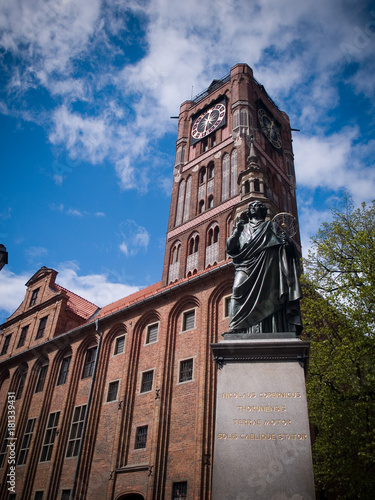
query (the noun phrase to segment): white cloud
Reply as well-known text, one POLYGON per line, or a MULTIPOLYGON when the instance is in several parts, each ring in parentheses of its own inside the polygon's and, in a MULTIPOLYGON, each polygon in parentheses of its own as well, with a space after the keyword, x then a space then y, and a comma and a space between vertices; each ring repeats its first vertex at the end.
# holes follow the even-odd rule
POLYGON ((351 129, 347 128, 338 133, 323 137, 314 136, 310 137, 300 134, 294 136, 294 151, 297 162, 296 168, 297 184, 312 189, 320 188, 337 191, 344 188, 352 195, 355 203, 372 199, 375 188, 375 172, 373 166, 373 160, 366 169, 365 157, 369 149, 373 148, 374 144, 365 146, 361 145, 355 145, 354 141, 358 139, 358 129, 351 129))
POLYGON ((20 305, 24 297, 26 290, 25 284, 30 278, 31 274, 26 272, 19 275, 17 275, 5 267, 0 271, 0 311, 7 314, 7 316, 11 315, 20 305))
POLYGON ((78 275, 79 268, 78 264, 74 262, 66 262, 57 267, 59 273, 56 279, 57 283, 80 296, 92 302, 100 307, 107 305, 115 301, 139 290, 142 286, 133 286, 121 283, 113 283, 109 281, 108 274, 96 274, 78 275))
POLYGON ((146 228, 140 226, 131 220, 127 220, 121 224, 120 230, 121 234, 120 236, 122 241, 119 245, 119 250, 127 256, 131 256, 135 255, 140 251, 146 251, 148 247, 150 239, 149 233, 147 232, 146 228))
POLYGON ((71 216, 81 217, 83 216, 82 212, 76 209, 68 209, 66 213, 68 214, 66 215, 73 215, 71 216))
POLYGON ((49 253, 48 249, 47 249, 43 247, 29 247, 25 252, 29 260, 34 260, 43 257, 49 253))
MULTIPOLYGON (((109 304, 139 290, 143 286, 133 286, 118 282, 110 282, 108 273, 98 274, 93 274, 79 275, 79 265, 75 262, 65 262, 57 266, 56 269, 59 273, 56 279, 58 284, 69 290, 101 307, 109 304)), ((10 271, 5 267, 0 273, 0 316, 3 321, 15 311, 23 301, 26 291, 25 283, 31 278, 32 272, 25 272, 18 275, 10 271)))

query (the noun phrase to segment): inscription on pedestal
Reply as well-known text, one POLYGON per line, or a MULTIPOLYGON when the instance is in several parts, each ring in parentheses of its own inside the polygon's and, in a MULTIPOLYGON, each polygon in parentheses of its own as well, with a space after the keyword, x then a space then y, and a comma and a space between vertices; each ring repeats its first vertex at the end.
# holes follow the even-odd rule
POLYGON ((308 422, 304 374, 303 369, 298 362, 284 363, 227 363, 218 373, 218 382, 213 479, 213 500, 247 500, 251 499, 278 500, 311 500, 315 499, 312 471, 311 447, 308 422))

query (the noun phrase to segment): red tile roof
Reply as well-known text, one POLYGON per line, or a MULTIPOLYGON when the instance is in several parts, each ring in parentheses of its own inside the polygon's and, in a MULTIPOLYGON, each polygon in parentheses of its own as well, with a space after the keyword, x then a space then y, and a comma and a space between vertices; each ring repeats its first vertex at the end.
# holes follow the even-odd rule
POLYGON ((162 289, 160 281, 154 284, 142 289, 138 291, 101 308, 97 318, 101 318, 124 308, 147 297, 154 295, 160 290, 162 289))
POLYGON ((99 308, 98 306, 77 295, 74 293, 57 284, 54 285, 65 294, 68 298, 67 307, 73 312, 79 316, 86 320, 90 318, 99 308))

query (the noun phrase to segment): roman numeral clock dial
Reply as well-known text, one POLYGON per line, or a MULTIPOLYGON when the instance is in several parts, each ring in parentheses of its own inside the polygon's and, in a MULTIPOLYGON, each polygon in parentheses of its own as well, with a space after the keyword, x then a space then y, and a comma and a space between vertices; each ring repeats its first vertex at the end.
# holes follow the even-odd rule
POLYGON ((268 115, 263 109, 258 109, 258 118, 262 132, 276 149, 281 149, 282 145, 282 142, 280 129, 273 117, 268 115))
POLYGON ((196 119, 193 125, 191 135, 195 140, 199 140, 205 137, 210 134, 220 126, 223 121, 225 117, 226 109, 224 104, 219 103, 214 106, 203 113, 196 119))

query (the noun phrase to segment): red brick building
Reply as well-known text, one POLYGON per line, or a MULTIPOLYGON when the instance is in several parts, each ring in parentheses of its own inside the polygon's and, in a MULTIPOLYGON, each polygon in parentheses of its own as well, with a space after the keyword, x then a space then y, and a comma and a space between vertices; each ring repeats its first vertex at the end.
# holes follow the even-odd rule
POLYGON ((233 268, 225 253, 225 242, 232 229, 234 219, 245 211, 250 200, 260 199, 266 203, 271 217, 280 212, 289 212, 297 217, 291 131, 287 115, 279 110, 245 64, 237 64, 222 80, 214 80, 208 89, 190 101, 183 102, 180 110, 172 195, 162 278, 160 282, 101 309, 55 283, 56 271, 43 267, 28 281, 24 302, 1 327, 0 350, 0 482, 0 497, 19 500, 85 499, 90 500, 162 500, 182 498, 198 500, 211 499, 212 454, 216 369, 209 346, 229 328, 228 305, 233 278, 233 268))

